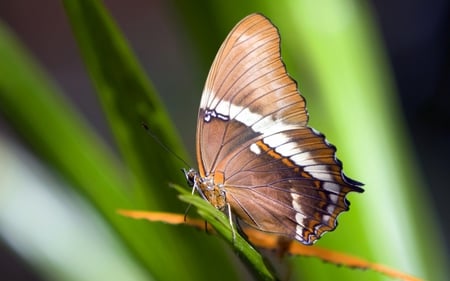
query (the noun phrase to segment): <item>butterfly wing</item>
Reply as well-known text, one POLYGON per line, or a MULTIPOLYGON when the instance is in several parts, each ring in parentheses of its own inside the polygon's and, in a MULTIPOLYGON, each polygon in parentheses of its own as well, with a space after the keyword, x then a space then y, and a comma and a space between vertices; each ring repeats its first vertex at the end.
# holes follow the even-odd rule
POLYGON ((327 142, 322 134, 307 126, 308 116, 303 97, 299 93, 295 81, 288 76, 280 55, 280 39, 277 28, 266 18, 259 14, 252 14, 237 24, 221 46, 210 70, 202 96, 199 112, 197 128, 197 158, 201 177, 212 176, 215 184, 224 188, 227 201, 236 215, 244 222, 261 230, 286 235, 306 244, 311 244, 325 232, 336 228, 336 216, 349 208, 345 196, 349 191, 361 191, 359 184, 345 177, 342 172, 342 165, 335 157, 335 148, 327 142))

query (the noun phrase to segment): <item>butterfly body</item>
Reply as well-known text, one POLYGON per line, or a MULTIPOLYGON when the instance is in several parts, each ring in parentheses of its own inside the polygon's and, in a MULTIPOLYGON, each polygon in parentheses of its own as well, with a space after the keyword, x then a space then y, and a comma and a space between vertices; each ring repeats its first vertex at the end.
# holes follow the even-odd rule
POLYGON ((216 208, 223 211, 227 204, 225 190, 222 184, 215 184, 213 175, 208 175, 210 176, 204 177, 200 176, 198 172, 193 169, 188 170, 190 171, 185 171, 185 173, 188 183, 198 191, 200 195, 212 205, 216 208))
POLYGON ((362 192, 361 184, 346 177, 342 171, 342 165, 335 155, 336 150, 321 133, 308 126, 308 115, 304 99, 298 91, 296 82, 288 75, 280 54, 280 37, 277 29, 267 18, 259 14, 251 14, 238 23, 225 40, 218 52, 210 71, 203 92, 198 115, 197 132, 197 159, 200 171, 189 170, 185 173, 190 185, 197 189, 203 198, 219 209, 229 206, 233 215, 246 224, 257 229, 289 237, 305 244, 312 244, 326 232, 335 229, 337 216, 348 209, 347 193, 353 191, 362 192))

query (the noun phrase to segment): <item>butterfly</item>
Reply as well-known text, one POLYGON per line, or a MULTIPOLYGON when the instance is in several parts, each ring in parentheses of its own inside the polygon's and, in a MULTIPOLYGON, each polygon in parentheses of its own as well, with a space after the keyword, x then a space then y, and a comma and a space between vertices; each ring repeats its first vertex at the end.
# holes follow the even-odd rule
POLYGON ((363 192, 362 184, 345 176, 342 170, 342 164, 336 157, 336 148, 327 141, 323 134, 308 126, 308 115, 304 99, 298 90, 296 82, 288 75, 280 53, 280 37, 277 28, 262 14, 251 14, 239 22, 232 30, 221 46, 210 69, 202 95, 198 116, 196 140, 198 171, 191 169, 184 172, 190 186, 215 207, 237 217, 238 221, 262 231, 288 237, 307 245, 312 244, 325 233, 336 228, 338 215, 350 208, 346 196, 350 191, 363 192))

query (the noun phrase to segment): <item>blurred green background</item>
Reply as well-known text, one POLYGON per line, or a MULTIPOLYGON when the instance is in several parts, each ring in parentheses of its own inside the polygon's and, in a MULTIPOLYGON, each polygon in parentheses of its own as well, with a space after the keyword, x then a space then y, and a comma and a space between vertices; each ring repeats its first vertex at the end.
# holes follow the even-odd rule
MULTIPOLYGON (((279 28, 282 40, 282 55, 289 72, 296 80, 308 103, 311 125, 326 134, 328 140, 336 145, 347 175, 365 183, 366 193, 350 195, 351 211, 342 215, 338 229, 322 238, 317 245, 355 255, 430 280, 448 280, 448 234, 449 224, 448 183, 445 179, 450 155, 450 106, 449 5, 446 1, 403 3, 378 0, 368 1, 194 1, 105 1, 106 13, 92 1, 4 1, 0 2, 0 274, 6 280, 211 280, 249 280, 251 273, 230 248, 218 238, 192 229, 130 220, 118 216, 114 210, 122 208, 184 212, 186 206, 168 186, 168 182, 185 183, 179 169, 184 166, 168 155, 140 126, 140 120, 149 122, 161 140, 195 165, 194 139, 197 110, 204 81, 217 49, 235 23, 251 12, 263 12, 279 28), (129 52, 122 35, 127 39, 140 67, 129 52), (122 34, 116 32, 116 23, 122 34)), ((295 280, 392 280, 377 273, 338 267, 310 258, 287 258, 284 270, 295 280)))

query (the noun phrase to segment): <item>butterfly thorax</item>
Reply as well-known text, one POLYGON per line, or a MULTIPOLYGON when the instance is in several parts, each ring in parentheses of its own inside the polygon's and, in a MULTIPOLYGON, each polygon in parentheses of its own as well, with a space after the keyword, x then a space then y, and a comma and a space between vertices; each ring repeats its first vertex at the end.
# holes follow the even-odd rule
POLYGON ((197 171, 193 169, 189 169, 189 171, 184 170, 185 175, 188 183, 193 188, 192 192, 194 193, 196 190, 202 197, 202 198, 206 200, 216 208, 222 211, 226 205, 226 194, 224 189, 222 185, 216 184, 214 183, 214 179, 213 175, 205 176, 207 177, 202 177, 197 171))

